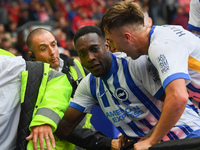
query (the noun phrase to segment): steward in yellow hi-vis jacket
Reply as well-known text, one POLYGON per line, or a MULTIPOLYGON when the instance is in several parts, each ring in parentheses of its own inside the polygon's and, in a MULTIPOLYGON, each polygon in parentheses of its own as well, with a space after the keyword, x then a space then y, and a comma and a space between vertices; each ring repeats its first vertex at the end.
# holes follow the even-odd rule
MULTIPOLYGON (((18 145, 22 150, 23 143, 26 144, 25 138, 29 135, 32 127, 47 124, 51 126, 54 133, 57 128, 57 125, 63 116, 65 111, 68 106, 72 92, 72 88, 65 74, 56 71, 50 68, 49 64, 38 62, 26 61, 26 71, 23 71, 22 74, 21 95, 22 111, 20 117, 20 122, 18 132, 18 145), (19 136, 19 135, 24 135, 25 136, 19 136)), ((33 144, 31 139, 28 143, 27 148, 29 150, 33 149, 33 144)), ((60 149, 59 146, 60 141, 55 135, 56 149, 60 149)), ((39 140, 38 141, 38 149, 40 149, 39 140)), ((45 139, 43 144, 46 144, 45 139)), ((55 149, 52 146, 51 149, 55 149)), ((46 145, 43 146, 46 148, 46 145)))
MULTIPOLYGON (((37 83, 35 88, 39 89, 38 94, 33 113, 32 120, 29 126, 30 131, 31 127, 40 125, 45 124, 51 125, 53 133, 57 128, 57 126, 59 122, 63 116, 68 106, 72 90, 72 88, 65 74, 56 71, 50 68, 49 64, 38 62, 36 62, 43 65, 40 65, 43 69, 43 74, 41 71, 40 74, 42 74, 42 78, 38 78, 41 82, 40 86, 37 86, 37 83)), ((22 72, 22 84, 22 96, 25 95, 25 90, 24 92, 25 87, 28 87, 24 84, 28 83, 26 81, 28 72, 30 72, 29 75, 36 74, 36 71, 33 72, 34 67, 39 67, 39 65, 36 66, 35 66, 35 62, 27 62, 27 70, 28 71, 22 72)), ((27 146, 27 149, 33 149, 32 140, 30 140, 27 146)), ((34 82, 35 78, 31 78, 33 79, 33 80, 29 82, 34 82)), ((40 149, 39 142, 38 144, 38 149, 40 149)), ((23 97, 21 100, 22 100, 23 103, 23 97)))

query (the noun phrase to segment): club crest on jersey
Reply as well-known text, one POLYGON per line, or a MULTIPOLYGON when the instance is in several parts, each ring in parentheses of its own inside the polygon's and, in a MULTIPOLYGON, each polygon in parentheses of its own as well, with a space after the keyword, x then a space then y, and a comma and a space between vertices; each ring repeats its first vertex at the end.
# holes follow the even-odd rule
POLYGON ((115 91, 115 96, 117 99, 122 101, 127 100, 129 96, 127 91, 123 88, 117 88, 115 91))

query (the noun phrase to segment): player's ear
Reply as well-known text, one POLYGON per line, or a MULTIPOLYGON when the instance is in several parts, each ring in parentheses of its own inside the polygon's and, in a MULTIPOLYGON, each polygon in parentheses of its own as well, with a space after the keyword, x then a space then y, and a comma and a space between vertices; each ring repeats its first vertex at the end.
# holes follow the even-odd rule
POLYGON ((124 39, 125 37, 126 41, 130 42, 131 40, 131 34, 129 32, 125 32, 124 35, 124 39))
POLYGON ((34 53, 31 51, 28 52, 28 53, 32 60, 35 61, 36 59, 34 53))
POLYGON ((107 39, 105 42, 105 47, 109 52, 110 48, 110 45, 107 39))

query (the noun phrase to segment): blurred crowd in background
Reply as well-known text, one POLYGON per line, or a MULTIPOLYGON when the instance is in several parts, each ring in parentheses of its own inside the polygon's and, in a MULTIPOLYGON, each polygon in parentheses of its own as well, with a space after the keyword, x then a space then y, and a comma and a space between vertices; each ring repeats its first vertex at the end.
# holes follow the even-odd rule
MULTIPOLYGON (((74 47, 73 40, 74 33, 80 28, 86 25, 96 25, 98 26, 103 15, 108 8, 119 0, 0 0, 0 48, 7 50, 11 52, 17 56, 22 55, 26 60, 30 60, 28 53, 28 49, 26 45, 26 37, 31 30, 38 27, 45 27, 50 30, 55 36, 58 43, 60 53, 68 54, 68 56, 78 58, 77 54, 74 47)), ((189 13, 189 8, 190 0, 134 0, 141 5, 145 12, 147 12, 152 19, 154 25, 171 24, 180 25, 187 29, 189 13)))

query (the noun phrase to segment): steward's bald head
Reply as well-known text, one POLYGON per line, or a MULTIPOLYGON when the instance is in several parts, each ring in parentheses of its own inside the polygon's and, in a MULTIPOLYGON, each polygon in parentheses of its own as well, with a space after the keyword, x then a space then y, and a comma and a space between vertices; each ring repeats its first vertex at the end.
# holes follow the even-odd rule
POLYGON ((48 32, 52 34, 50 31, 44 28, 39 28, 35 29, 32 31, 31 32, 28 36, 27 39, 26 43, 27 42, 28 49, 33 52, 34 52, 33 44, 32 40, 33 42, 33 37, 37 37, 37 36, 46 32, 48 32))

